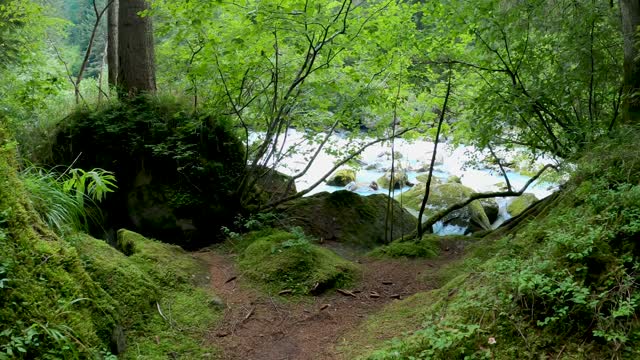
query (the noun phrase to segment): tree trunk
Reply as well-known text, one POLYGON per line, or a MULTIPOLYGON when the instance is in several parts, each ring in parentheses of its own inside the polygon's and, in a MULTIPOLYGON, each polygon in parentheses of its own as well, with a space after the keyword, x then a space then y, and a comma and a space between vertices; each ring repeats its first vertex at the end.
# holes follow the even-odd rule
POLYGON ((619 0, 622 22, 622 29, 624 40, 624 79, 623 88, 625 99, 623 106, 623 121, 628 124, 631 123, 638 123, 640 119, 640 62, 638 58, 639 37, 637 35, 640 24, 640 0, 619 0))
POLYGON ((117 87, 118 63, 117 51, 118 47, 118 0, 114 0, 108 10, 107 41, 108 82, 110 86, 117 87))
POLYGON ((156 91, 154 45, 151 18, 147 16, 141 17, 139 13, 150 8, 145 0, 119 0, 118 23, 118 88, 122 95, 133 96, 143 92, 148 92, 152 93, 156 91))

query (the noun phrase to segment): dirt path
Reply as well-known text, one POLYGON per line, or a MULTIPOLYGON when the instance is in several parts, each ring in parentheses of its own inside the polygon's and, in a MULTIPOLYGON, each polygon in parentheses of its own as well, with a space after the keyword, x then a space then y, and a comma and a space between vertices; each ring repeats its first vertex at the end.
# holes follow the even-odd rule
POLYGON ((223 360, 293 360, 344 359, 334 348, 343 334, 388 303, 434 287, 436 285, 423 279, 450 260, 454 255, 432 260, 376 260, 364 257, 353 259, 362 264, 363 272, 362 279, 350 289, 351 296, 332 291, 302 302, 292 302, 269 296, 246 286, 245 281, 237 271, 232 256, 209 252, 198 255, 209 264, 211 276, 211 286, 226 304, 225 316, 219 327, 211 332, 208 340, 224 351, 223 360))

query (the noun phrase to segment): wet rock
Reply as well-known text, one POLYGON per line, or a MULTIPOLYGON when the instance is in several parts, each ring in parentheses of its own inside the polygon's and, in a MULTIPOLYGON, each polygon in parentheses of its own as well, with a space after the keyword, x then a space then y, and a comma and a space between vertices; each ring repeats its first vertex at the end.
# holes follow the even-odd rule
POLYGON ((494 199, 481 199, 480 202, 490 223, 494 223, 497 219, 499 214, 499 206, 496 200, 494 199))
POLYGON ((392 187, 395 189, 400 189, 406 185, 408 181, 408 177, 405 171, 402 168, 398 167, 393 171, 393 184, 391 184, 392 180, 392 175, 391 171, 387 171, 384 175, 377 179, 378 185, 383 188, 388 189, 392 187))

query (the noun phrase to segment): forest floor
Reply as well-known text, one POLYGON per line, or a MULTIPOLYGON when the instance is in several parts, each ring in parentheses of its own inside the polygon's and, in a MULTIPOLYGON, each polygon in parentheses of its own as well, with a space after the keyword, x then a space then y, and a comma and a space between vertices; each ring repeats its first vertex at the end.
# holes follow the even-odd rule
MULTIPOLYGON (((270 296, 249 283, 237 270, 234 255, 215 251, 200 252, 198 256, 208 263, 211 276, 209 284, 226 305, 223 319, 217 328, 210 331, 207 341, 222 350, 222 360, 295 360, 346 359, 339 346, 345 334, 357 327, 369 316, 381 310, 385 305, 438 286, 435 276, 438 269, 459 257, 460 251, 444 251, 437 259, 373 259, 336 244, 327 245, 346 258, 361 264, 363 276, 349 288, 329 291, 319 296, 288 299, 284 296, 270 296)), ((381 337, 380 342, 388 339, 381 337)))

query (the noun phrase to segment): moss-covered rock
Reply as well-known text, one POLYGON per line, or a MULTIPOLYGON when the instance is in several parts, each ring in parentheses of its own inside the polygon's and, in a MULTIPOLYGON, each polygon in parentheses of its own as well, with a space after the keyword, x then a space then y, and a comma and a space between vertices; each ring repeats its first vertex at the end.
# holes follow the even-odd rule
MULTIPOLYGON (((434 215, 439 211, 447 208, 450 206, 467 199, 473 194, 473 190, 458 183, 447 183, 443 184, 432 185, 428 201, 423 220, 426 221, 429 217, 434 215)), ((450 224, 469 228, 470 231, 474 231, 490 229, 491 224, 480 202, 475 201, 465 207, 451 213, 443 219, 445 224, 450 224)), ((403 205, 415 211, 419 211, 425 192, 425 183, 419 183, 418 185, 396 197, 403 205)))
POLYGON ((256 169, 250 170, 250 173, 257 178, 252 195, 255 196, 255 205, 259 208, 271 201, 294 195, 298 192, 294 181, 291 181, 292 177, 270 168, 260 166, 256 169))
POLYGON ((507 209, 508 213, 512 216, 516 216, 520 214, 530 206, 539 200, 534 194, 530 193, 526 193, 514 199, 508 204, 507 209))
POLYGON ((352 169, 340 169, 333 174, 327 181, 327 184, 331 186, 338 186, 343 187, 352 182, 356 181, 356 171, 352 169))
POLYGON ((317 294, 335 287, 343 287, 352 281, 357 275, 358 269, 356 265, 340 257, 331 251, 314 244, 312 240, 299 233, 298 234, 282 231, 264 231, 257 235, 253 235, 254 240, 241 254, 239 265, 245 275, 265 285, 274 293, 284 290, 289 290, 297 294, 317 294))
POLYGON ((207 269, 205 264, 177 246, 145 238, 141 235, 127 230, 119 230, 116 249, 100 240, 79 234, 70 239, 76 248, 89 274, 112 298, 131 349, 136 349, 135 353, 131 351, 125 353, 124 358, 135 358, 139 355, 150 358, 164 358, 168 356, 188 358, 201 357, 205 354, 217 351, 201 344, 198 340, 219 319, 221 309, 210 305, 210 300, 216 296, 208 290, 197 285, 206 284, 207 269), (168 323, 159 312, 158 307, 162 311, 170 311, 172 323, 168 323))
POLYGON ((245 170, 244 148, 230 124, 222 117, 192 115, 187 107, 168 99, 156 99, 141 97, 125 102, 113 103, 97 110, 80 109, 60 123, 49 151, 54 156, 35 160, 51 165, 62 166, 71 165, 85 169, 100 168, 115 172, 119 189, 101 204, 107 220, 106 228, 132 228, 148 236, 168 242, 195 247, 211 243, 221 226, 232 222, 240 203, 235 192, 238 182, 245 170))
MULTIPOLYGON (((406 171, 399 167, 394 170, 393 177, 393 189, 400 189, 405 186, 408 182, 408 177, 406 171)), ((382 176, 376 181, 381 188, 389 189, 391 185, 392 177, 391 171, 389 170, 382 176)))
POLYGON ((453 183, 462 184, 461 179, 460 177, 455 175, 452 175, 448 177, 446 181, 448 183, 453 183))
POLYGON ((494 223, 498 218, 499 214, 499 207, 498 202, 494 199, 481 199, 480 202, 490 223, 494 223))
POLYGON ((75 249, 48 229, 32 208, 25 190, 16 173, 15 144, 7 135, 0 123, 0 305, 0 357, 32 359, 45 358, 96 358, 102 350, 109 350, 112 336, 118 327, 119 318, 116 303, 87 272, 75 249))
MULTIPOLYGON (((428 181, 428 173, 424 173, 426 174, 421 174, 416 176, 416 179, 418 182, 425 183, 428 181)), ((434 175, 433 177, 432 175, 431 183, 432 185, 441 184, 442 182, 442 180, 434 175)))
POLYGON ((385 195, 379 194, 363 196, 347 191, 339 191, 331 193, 324 192, 315 195, 298 199, 280 208, 285 218, 284 222, 292 226, 300 226, 309 234, 319 238, 370 247, 386 243, 414 230, 417 224, 415 218, 400 206, 396 200, 390 200, 393 211, 390 222, 386 223, 386 215, 389 198, 385 195), (385 224, 388 225, 388 234, 385 240, 385 224))

